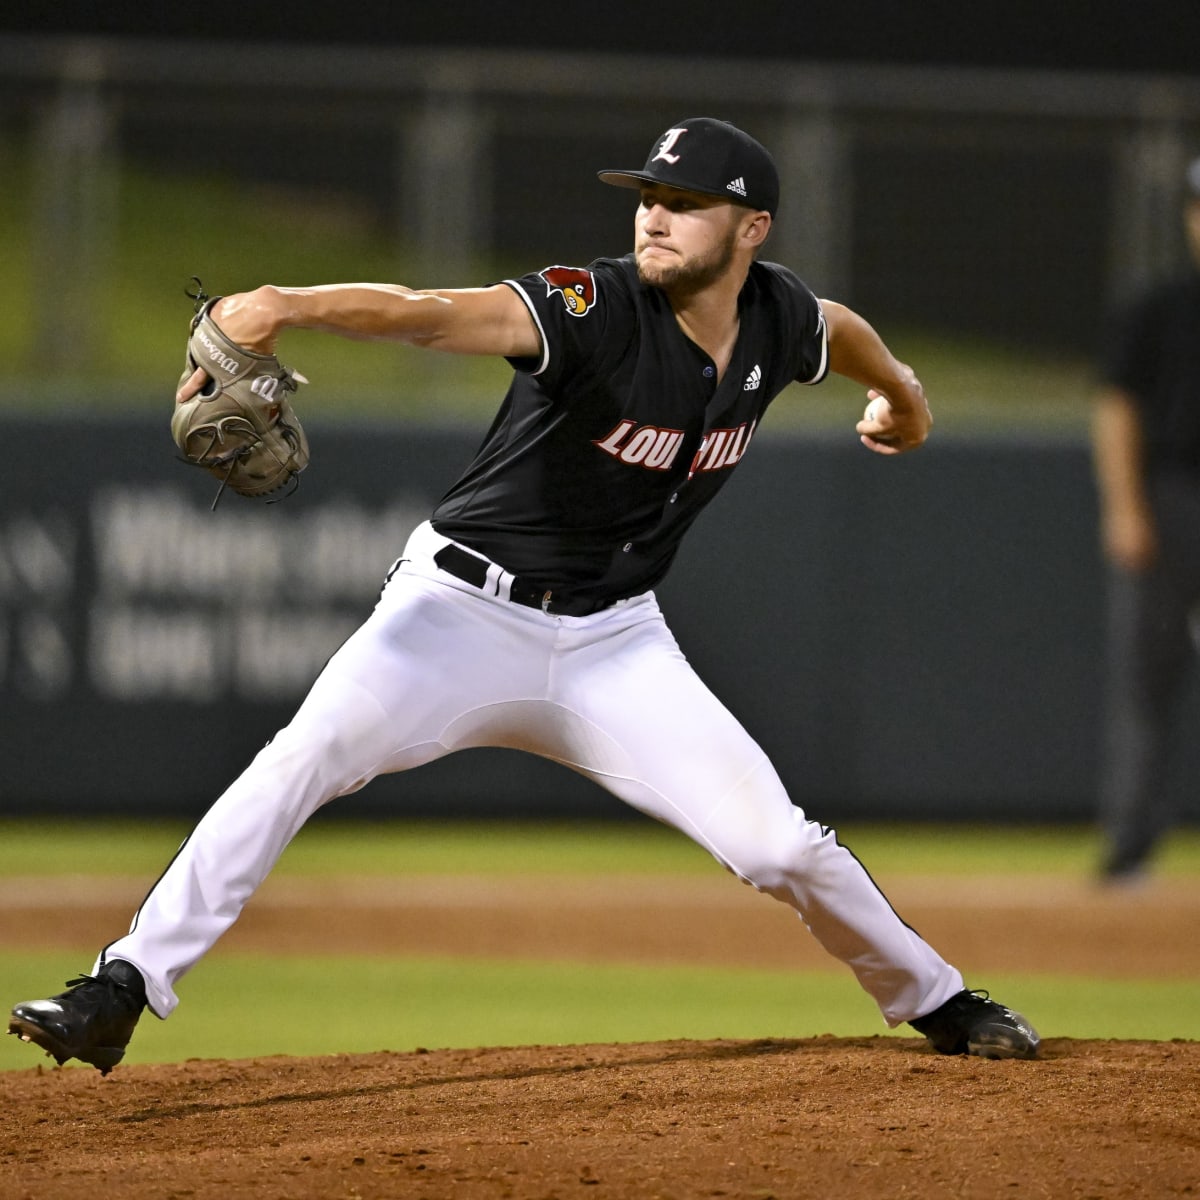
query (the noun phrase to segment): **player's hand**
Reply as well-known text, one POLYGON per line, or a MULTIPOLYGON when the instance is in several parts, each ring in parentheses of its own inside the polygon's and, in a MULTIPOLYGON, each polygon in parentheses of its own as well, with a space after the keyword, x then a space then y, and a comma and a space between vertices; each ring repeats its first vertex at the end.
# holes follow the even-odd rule
POLYGON ((932 424, 932 418, 923 392, 918 385, 913 396, 907 397, 904 404, 894 406, 887 396, 875 389, 868 391, 868 403, 862 419, 855 425, 863 446, 877 453, 893 455, 914 449, 922 445, 927 438, 932 424))
POLYGON ((213 309, 212 315, 220 330, 232 341, 244 348, 262 354, 273 354, 281 327, 284 302, 279 289, 268 285, 246 293, 236 293, 224 296, 213 309))
MULTIPOLYGON (((248 293, 235 293, 224 297, 213 307, 212 316, 219 328, 230 340, 247 349, 262 353, 273 353, 278 331, 274 301, 276 289, 264 287, 248 293)), ((177 404, 183 404, 203 389, 208 376, 202 368, 198 368, 180 385, 176 395, 177 404)))
POLYGON ((1105 513, 1101 523, 1101 533, 1104 551, 1109 562, 1120 569, 1132 572, 1141 572, 1149 569, 1158 558, 1158 538, 1154 522, 1148 513, 1136 508, 1125 510, 1114 510, 1105 513))
POLYGON ((176 394, 176 404, 181 406, 202 390, 208 378, 207 373, 198 367, 191 375, 181 382, 176 394))

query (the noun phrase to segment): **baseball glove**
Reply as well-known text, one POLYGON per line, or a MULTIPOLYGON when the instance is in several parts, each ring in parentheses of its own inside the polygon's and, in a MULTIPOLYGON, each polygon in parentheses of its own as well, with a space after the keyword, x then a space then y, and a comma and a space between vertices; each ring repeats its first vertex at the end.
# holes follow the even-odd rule
POLYGON ((211 312, 220 297, 208 298, 197 281, 195 315, 191 323, 182 382, 201 367, 209 377, 201 391, 184 403, 177 403, 171 421, 171 435, 187 462, 207 469, 222 482, 212 506, 214 510, 226 486, 241 495, 252 497, 266 496, 291 482, 294 490, 299 472, 309 463, 307 438, 288 398, 305 378, 281 364, 276 355, 253 352, 228 339, 213 321, 211 312))

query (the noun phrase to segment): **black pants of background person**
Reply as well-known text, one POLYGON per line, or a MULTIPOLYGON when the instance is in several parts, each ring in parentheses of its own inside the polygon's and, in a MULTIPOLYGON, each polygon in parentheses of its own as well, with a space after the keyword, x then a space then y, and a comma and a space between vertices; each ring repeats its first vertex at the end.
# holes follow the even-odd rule
POLYGON ((1140 875, 1165 834, 1179 818, 1166 788, 1172 743, 1179 735, 1177 718, 1197 661, 1197 638, 1200 634, 1200 478, 1174 473, 1153 480, 1150 490, 1161 550, 1156 565, 1146 572, 1110 571, 1107 622, 1107 711, 1099 797, 1101 830, 1106 844, 1101 876, 1115 881, 1140 875))

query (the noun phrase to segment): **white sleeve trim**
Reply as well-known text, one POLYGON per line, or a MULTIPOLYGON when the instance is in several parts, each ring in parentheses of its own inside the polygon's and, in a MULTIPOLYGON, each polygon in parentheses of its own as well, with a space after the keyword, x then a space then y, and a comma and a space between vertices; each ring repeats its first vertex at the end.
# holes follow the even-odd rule
POLYGON ((820 383, 826 376, 829 370, 828 353, 828 332, 824 314, 818 299, 818 310, 819 314, 818 329, 820 335, 821 345, 820 360, 816 372, 810 379, 801 381, 806 387, 820 383))

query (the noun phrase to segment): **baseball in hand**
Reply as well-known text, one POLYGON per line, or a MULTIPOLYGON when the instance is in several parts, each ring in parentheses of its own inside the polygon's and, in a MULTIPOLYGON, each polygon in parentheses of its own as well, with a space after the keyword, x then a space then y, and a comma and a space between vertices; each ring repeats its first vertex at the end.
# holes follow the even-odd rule
POLYGON ((878 397, 870 401, 864 410, 863 419, 870 421, 877 421, 888 415, 892 409, 890 403, 885 397, 878 397))

